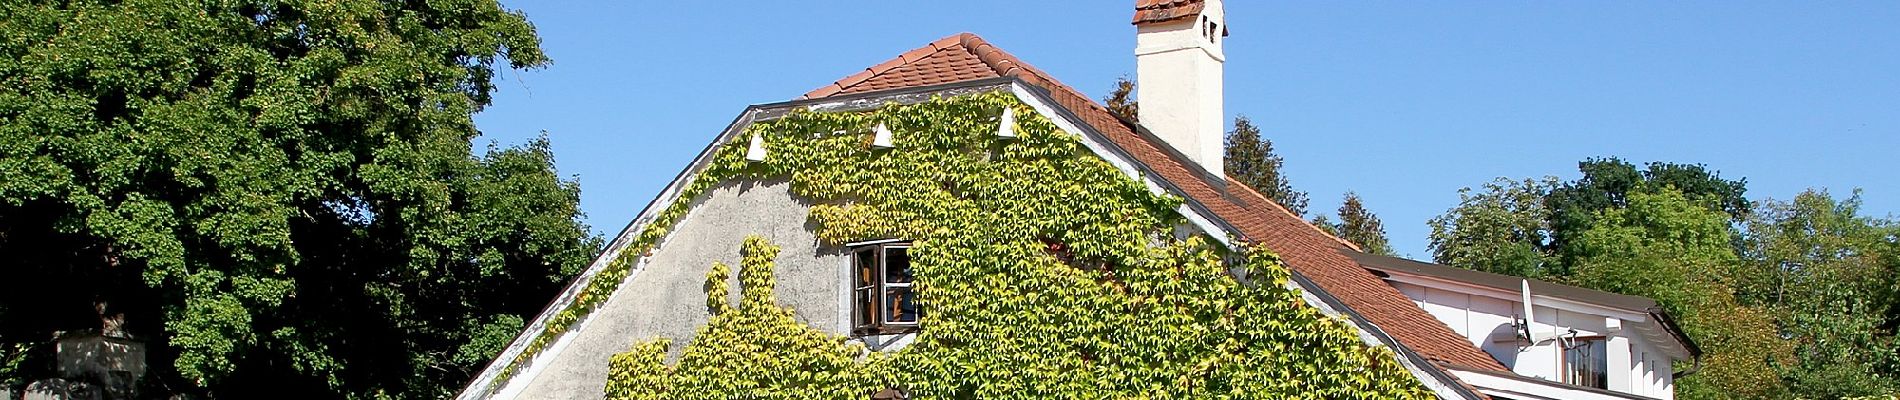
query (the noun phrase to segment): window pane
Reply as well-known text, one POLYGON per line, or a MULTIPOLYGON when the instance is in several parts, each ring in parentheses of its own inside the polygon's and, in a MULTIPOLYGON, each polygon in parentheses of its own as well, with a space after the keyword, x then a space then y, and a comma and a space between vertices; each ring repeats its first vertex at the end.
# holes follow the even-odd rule
POLYGON ((884 268, 885 278, 887 283, 908 283, 912 281, 912 275, 910 259, 908 255, 908 248, 887 248, 885 252, 884 268))
POLYGON ((885 305, 886 315, 890 317, 885 322, 900 323, 915 323, 921 315, 914 297, 914 293, 910 287, 890 287, 885 290, 885 305))
POLYGON ((1577 339, 1571 347, 1565 349, 1565 375, 1566 381, 1574 385, 1597 388, 1607 388, 1607 347, 1601 337, 1592 339, 1577 339))
POLYGON ((858 250, 854 255, 856 268, 855 274, 857 278, 856 283, 856 287, 863 288, 875 286, 877 279, 875 275, 878 270, 876 256, 876 248, 858 250))
POLYGON ((874 312, 878 307, 875 297, 876 293, 874 288, 866 288, 862 289, 854 290, 854 326, 861 327, 865 327, 873 325, 877 320, 874 312))

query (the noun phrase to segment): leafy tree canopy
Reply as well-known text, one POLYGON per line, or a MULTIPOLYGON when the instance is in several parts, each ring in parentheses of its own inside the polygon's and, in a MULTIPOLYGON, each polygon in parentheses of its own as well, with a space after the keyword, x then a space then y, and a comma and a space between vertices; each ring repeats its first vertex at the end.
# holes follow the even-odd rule
POLYGON ((394 1, 28 1, 0 5, 0 156, 0 278, 20 290, 0 291, 0 378, 15 385, 49 369, 44 343, 56 332, 96 330, 134 335, 149 344, 147 388, 228 398, 261 398, 292 392, 317 397, 438 397, 464 382, 601 246, 579 219, 577 185, 556 175, 546 140, 474 154, 469 142, 479 135, 470 116, 489 103, 496 68, 534 68, 547 63, 530 22, 492 0, 394 1), (8 362, 22 345, 42 349, 8 362))
POLYGON ((1436 263, 1489 272, 1537 278, 1552 275, 1547 268, 1551 257, 1547 252, 1551 230, 1549 220, 1551 214, 1544 199, 1557 184, 1554 176, 1541 179, 1527 179, 1519 181, 1501 178, 1485 184, 1480 189, 1464 188, 1459 191, 1461 202, 1445 213, 1428 221, 1432 230, 1429 237, 1429 247, 1436 263))
POLYGON ((1806 398, 1838 398, 1900 392, 1900 349, 1892 333, 1900 320, 1900 267, 1900 222, 1861 215, 1859 193, 1840 200, 1824 191, 1809 190, 1788 201, 1767 200, 1757 203, 1747 223, 1746 260, 1740 272, 1742 294, 1751 302, 1778 310, 1781 327, 1794 342, 1801 364, 1784 372, 1791 387, 1806 398))
POLYGON ((1689 198, 1714 210, 1724 212, 1738 223, 1751 207, 1745 196, 1745 180, 1723 180, 1719 173, 1699 164, 1683 164, 1663 162, 1650 162, 1640 169, 1635 165, 1615 157, 1587 159, 1579 163, 1580 178, 1557 185, 1546 197, 1547 207, 1551 213, 1551 249, 1558 254, 1558 263, 1552 266, 1556 274, 1566 274, 1569 266, 1581 255, 1567 244, 1572 238, 1590 228, 1596 215, 1605 210, 1628 206, 1630 193, 1643 190, 1656 190, 1666 187, 1673 188, 1689 198))
POLYGON ((1733 238, 1728 216, 1671 189, 1629 192, 1624 207, 1599 211, 1594 226, 1578 235, 1575 245, 1581 253, 1571 282, 1585 287, 1652 298, 1681 320, 1684 330, 1704 348, 1701 371, 1678 382, 1680 395, 1686 398, 1785 398, 1787 390, 1772 367, 1793 358, 1785 342, 1777 337, 1772 315, 1763 308, 1743 305, 1734 294, 1734 271, 1739 261, 1732 247, 1733 238))

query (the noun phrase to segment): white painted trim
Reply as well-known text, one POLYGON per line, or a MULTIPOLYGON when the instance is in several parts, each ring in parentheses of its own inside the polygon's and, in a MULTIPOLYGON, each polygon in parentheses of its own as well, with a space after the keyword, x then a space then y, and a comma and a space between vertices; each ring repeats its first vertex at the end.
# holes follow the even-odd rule
MULTIPOLYGON (((1380 270, 1390 275, 1386 279, 1395 282, 1411 284, 1429 288, 1508 301, 1514 304, 1522 304, 1522 292, 1510 291, 1453 280, 1429 276, 1408 274, 1402 271, 1388 270, 1380 270)), ((1646 312, 1605 306, 1562 298, 1533 293, 1533 305, 1548 307, 1561 310, 1610 317, 1635 322, 1644 322, 1649 319, 1646 312)))
POLYGON ((837 302, 840 306, 837 313, 838 320, 835 332, 848 336, 855 327, 855 279, 854 275, 855 259, 850 245, 840 249, 841 255, 836 278, 839 283, 836 293, 837 302))
POLYGON ((846 248, 857 247, 890 243, 905 242, 912 241, 909 239, 880 239, 876 240, 873 240, 849 243, 842 245, 846 248))
POLYGON ((1634 398, 1652 398, 1631 394, 1611 394, 1569 386, 1564 384, 1528 377, 1516 379, 1469 371, 1447 369, 1457 378, 1479 389, 1479 391, 1488 395, 1527 400, 1628 400, 1634 398))

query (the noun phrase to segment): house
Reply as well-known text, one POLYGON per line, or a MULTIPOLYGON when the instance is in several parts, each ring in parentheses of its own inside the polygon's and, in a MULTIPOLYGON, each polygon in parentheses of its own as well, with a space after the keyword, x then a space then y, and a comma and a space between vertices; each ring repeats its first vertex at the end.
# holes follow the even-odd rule
POLYGON ((1440 364, 1446 371, 1494 398, 1539 399, 1673 399, 1675 376, 1693 372, 1700 351, 1654 300, 1460 268, 1363 253, 1350 255, 1369 271, 1381 277, 1443 323, 1510 369, 1508 373, 1475 369, 1455 364, 1440 364), (1677 362, 1693 363, 1685 373, 1673 372, 1672 365, 1677 362))
MULTIPOLYGON (((708 373, 753 386, 785 386, 782 397, 899 398, 950 394, 965 397, 1071 390, 1165 398, 1215 391, 1325 397, 1370 392, 1393 398, 1563 398, 1576 391, 1628 399, 1632 394, 1540 379, 1559 375, 1532 367, 1552 339, 1573 344, 1576 335, 1525 343, 1524 352, 1473 328, 1488 320, 1456 313, 1489 311, 1466 303, 1436 302, 1431 288, 1380 267, 1397 261, 1372 259, 1223 173, 1222 49, 1228 30, 1221 0, 1139 0, 1135 14, 1141 124, 1119 118, 1086 96, 973 34, 957 34, 934 41, 787 102, 748 106, 458 398, 572 398, 698 388, 708 373)), ((1602 306, 1632 320, 1623 330, 1606 330, 1607 319, 1578 329, 1648 351, 1644 389, 1668 398, 1667 362, 1682 360, 1685 345, 1655 342, 1649 323, 1673 333, 1660 315, 1602 306)), ((1555 329, 1575 320, 1561 307, 1540 312, 1535 329, 1555 329)), ((1547 308, 1562 299, 1545 295, 1532 303, 1547 308)))

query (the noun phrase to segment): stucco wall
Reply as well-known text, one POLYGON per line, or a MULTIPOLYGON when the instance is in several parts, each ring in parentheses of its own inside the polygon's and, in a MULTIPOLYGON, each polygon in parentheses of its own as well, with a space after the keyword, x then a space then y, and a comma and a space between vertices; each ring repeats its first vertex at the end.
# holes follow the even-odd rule
MULTIPOLYGON (((709 191, 658 247, 644 265, 616 290, 560 348, 542 356, 528 374, 514 379, 528 383, 514 398, 527 399, 601 398, 610 357, 641 341, 663 337, 673 339, 673 358, 709 317, 705 304, 704 278, 714 260, 724 262, 738 270, 741 244, 748 235, 759 234, 782 248, 776 266, 776 294, 781 304, 793 307, 799 319, 817 328, 835 332, 839 330, 841 279, 846 264, 843 252, 831 247, 822 248, 806 223, 810 204, 789 194, 784 181, 730 182, 709 191)), ((729 280, 735 303, 739 286, 735 278, 729 280)))

